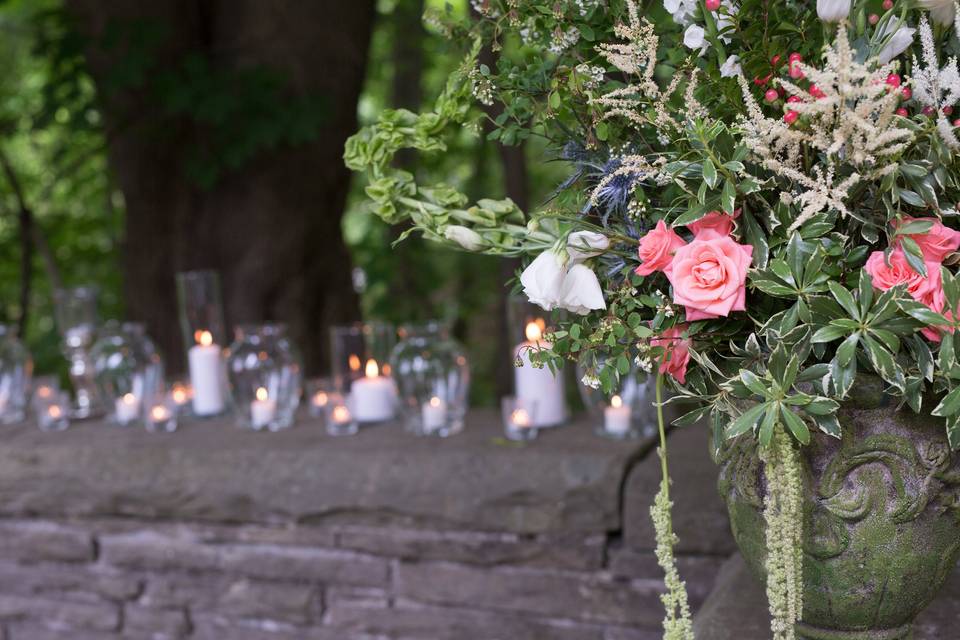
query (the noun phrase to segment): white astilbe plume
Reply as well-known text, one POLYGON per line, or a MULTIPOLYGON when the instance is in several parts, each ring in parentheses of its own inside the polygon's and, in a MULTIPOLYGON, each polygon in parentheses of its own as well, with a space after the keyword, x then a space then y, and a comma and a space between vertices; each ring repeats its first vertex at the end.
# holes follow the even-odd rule
POLYGON ((947 106, 952 107, 960 98, 960 73, 956 57, 951 57, 944 66, 940 69, 932 30, 927 18, 922 16, 919 26, 923 63, 922 67, 914 54, 913 59, 914 74, 912 79, 913 95, 920 103, 935 110, 937 121, 937 130, 945 144, 955 150, 960 148, 960 143, 953 131, 952 126, 943 110, 947 106))
POLYGON ((844 216, 850 213, 845 205, 850 189, 862 180, 872 180, 883 176, 895 169, 899 155, 915 137, 910 129, 899 126, 895 112, 899 103, 897 93, 889 90, 884 81, 893 68, 892 63, 876 66, 876 61, 857 62, 844 27, 841 23, 833 46, 825 50, 823 68, 819 69, 802 63, 798 63, 808 79, 823 93, 817 98, 788 80, 780 82, 787 93, 801 99, 788 105, 801 116, 806 126, 789 126, 780 119, 771 119, 764 115, 745 79, 739 78, 748 113, 741 121, 744 143, 766 168, 793 183, 795 199, 804 206, 791 227, 793 231, 822 210, 835 209, 844 216), (804 150, 813 152, 824 159, 809 176, 804 164, 804 150))
POLYGON ((613 66, 624 73, 636 77, 635 81, 627 86, 611 91, 593 101, 603 107, 605 119, 622 117, 635 127, 654 126, 663 131, 681 131, 684 127, 668 110, 669 99, 678 91, 684 80, 688 81, 684 96, 684 119, 703 117, 707 112, 693 94, 697 85, 696 69, 687 77, 680 73, 675 74, 665 90, 661 90, 654 79, 659 39, 654 32, 654 26, 640 15, 635 0, 627 0, 628 24, 618 24, 615 28, 616 37, 626 40, 626 43, 604 43, 597 47, 598 52, 613 66), (654 108, 654 116, 652 120, 648 117, 646 107, 654 108))

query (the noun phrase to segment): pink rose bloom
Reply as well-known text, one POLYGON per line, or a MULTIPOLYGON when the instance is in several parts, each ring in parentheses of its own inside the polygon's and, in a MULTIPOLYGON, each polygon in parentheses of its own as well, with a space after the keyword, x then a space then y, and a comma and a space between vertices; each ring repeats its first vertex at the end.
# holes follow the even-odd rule
MULTIPOLYGON (((926 305, 934 311, 943 315, 948 319, 953 320, 953 315, 951 311, 944 312, 946 305, 946 299, 941 285, 939 289, 929 294, 919 301, 926 305)), ((932 342, 941 342, 943 330, 953 333, 953 327, 928 326, 920 330, 922 335, 932 342)))
POLYGON ((718 211, 712 211, 708 213, 702 218, 685 226, 693 233, 696 239, 706 239, 711 236, 716 237, 730 236, 734 228, 734 220, 740 215, 740 209, 734 211, 733 215, 718 211))
POLYGON ((686 244, 681 237, 661 219, 654 229, 645 234, 640 240, 638 254, 642 263, 634 272, 639 275, 646 276, 656 271, 663 271, 670 265, 674 252, 686 244))
POLYGON ((928 232, 921 234, 913 234, 909 236, 918 244, 926 261, 942 262, 946 256, 960 248, 960 232, 945 226, 939 219, 930 217, 921 218, 904 217, 903 223, 915 221, 930 222, 934 224, 928 232))
POLYGON ((928 299, 941 289, 940 262, 925 261, 927 276, 920 275, 909 265, 902 250, 897 248, 890 255, 888 266, 884 260, 884 251, 875 251, 869 257, 864 268, 872 278, 874 287, 880 290, 885 291, 895 286, 905 284, 908 292, 915 300, 922 301, 928 299))
POLYGON ((727 316, 733 311, 745 310, 745 286, 747 271, 752 259, 752 245, 740 245, 728 236, 715 236, 710 234, 705 238, 696 238, 689 244, 677 250, 670 267, 666 272, 673 287, 673 302, 686 306, 686 317, 689 321, 727 316))
POLYGON ((682 333, 686 330, 687 325, 681 324, 666 330, 659 336, 651 339, 651 346, 663 348, 665 352, 658 369, 660 373, 672 376, 681 384, 685 384, 685 376, 690 357, 689 352, 690 340, 682 337, 682 333))

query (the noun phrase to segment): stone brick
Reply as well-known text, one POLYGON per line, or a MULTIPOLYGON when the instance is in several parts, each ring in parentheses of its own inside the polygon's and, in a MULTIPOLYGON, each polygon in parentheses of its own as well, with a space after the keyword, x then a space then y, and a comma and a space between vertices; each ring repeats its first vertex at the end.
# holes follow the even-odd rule
POLYGON ((162 609, 172 609, 188 607, 192 610, 209 611, 214 610, 221 594, 225 592, 235 578, 212 574, 168 574, 152 574, 148 577, 143 593, 137 602, 143 606, 162 609))
POLYGON ((322 627, 314 627, 306 628, 266 621, 233 621, 218 616, 201 615, 192 617, 194 630, 190 640, 386 640, 367 636, 345 636, 336 630, 322 627))
POLYGON ((602 627, 579 624, 564 620, 552 620, 505 614, 501 612, 481 611, 430 606, 400 599, 393 608, 332 603, 327 612, 326 623, 338 631, 353 637, 357 634, 368 634, 372 636, 412 640, 604 640, 602 627))
POLYGON ((94 596, 117 601, 127 600, 137 597, 143 587, 139 577, 96 565, 61 565, 41 564, 23 565, 4 562, 0 562, 0 592, 22 595, 37 595, 50 598, 75 598, 79 596, 94 596))
POLYGON ((124 608, 123 625, 123 631, 125 638, 130 636, 148 638, 152 640, 177 640, 187 637, 190 633, 191 627, 185 611, 181 610, 160 610, 134 605, 128 605, 124 608))
POLYGON ((3 640, 117 640, 119 636, 115 633, 105 632, 85 631, 66 629, 53 629, 34 623, 13 623, 7 626, 7 636, 0 635, 3 640))
MULTIPOLYGON (((716 577, 727 558, 718 556, 702 556, 678 555, 676 559, 680 577, 686 584, 691 606, 695 612, 713 590, 716 577)), ((626 548, 620 547, 609 550, 610 571, 616 578, 662 580, 663 572, 657 563, 655 555, 652 551, 637 552, 626 548)))
POLYGON ((85 562, 94 560, 95 548, 91 534, 83 529, 50 521, 0 520, 0 558, 28 562, 43 561, 66 562, 85 562))
MULTIPOLYGON (((669 438, 668 449, 670 472, 672 478, 671 495, 673 502, 673 529, 680 539, 676 550, 680 553, 728 556, 737 550, 730 529, 726 508, 717 491, 718 467, 710 460, 708 431, 699 424, 673 430, 669 438)), ((655 548, 654 530, 650 517, 650 509, 659 486, 661 473, 658 458, 652 454, 634 466, 627 479, 624 491, 623 538, 628 547, 638 550, 651 550, 655 548)))
POLYGON ((553 534, 533 537, 507 533, 496 533, 352 526, 340 528, 337 537, 338 547, 404 559, 429 560, 440 560, 489 566, 508 564, 578 570, 598 569, 602 566, 606 539, 604 535, 553 534))
POLYGON ((325 582, 375 586, 385 584, 388 578, 388 564, 386 560, 341 550, 329 550, 279 545, 255 544, 246 545, 236 544, 223 545, 207 544, 189 536, 176 537, 161 535, 148 530, 129 533, 104 536, 100 539, 102 559, 108 564, 149 571, 181 570, 207 572, 223 572, 258 578, 325 582))
POLYGON ((16 595, 0 595, 0 620, 25 621, 41 621, 46 625, 56 629, 106 631, 116 630, 120 623, 120 614, 118 606, 105 602, 77 602, 16 595))
POLYGON ((515 568, 485 569, 447 563, 400 563, 397 570, 396 589, 399 595, 417 601, 482 609, 521 612, 556 617, 568 617, 583 621, 652 627, 658 626, 662 618, 658 592, 662 589, 661 581, 619 581, 603 575, 515 568))
POLYGON ((221 596, 216 611, 228 618, 243 618, 262 619, 285 622, 297 625, 310 625, 319 615, 318 594, 314 587, 257 582, 244 579, 233 582, 221 596))

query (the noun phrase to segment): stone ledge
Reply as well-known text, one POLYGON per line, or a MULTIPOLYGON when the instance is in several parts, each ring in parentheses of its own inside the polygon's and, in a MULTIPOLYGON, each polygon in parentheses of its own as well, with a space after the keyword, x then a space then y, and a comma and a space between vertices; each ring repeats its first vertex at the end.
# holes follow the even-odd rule
MULTIPOLYGON (((765 640, 770 637, 766 597, 760 584, 750 573, 741 556, 737 554, 727 561, 716 580, 716 587, 695 618, 694 630, 697 640, 765 640)), ((920 615, 914 627, 913 640, 944 640, 957 637, 957 630, 960 625, 960 569, 956 569, 936 600, 920 615)))
POLYGON ((650 445, 644 441, 616 442, 594 436, 590 422, 580 421, 563 428, 542 432, 540 439, 526 446, 504 445, 498 416, 491 410, 470 413, 465 433, 447 440, 411 437, 395 424, 369 428, 352 438, 329 438, 317 421, 305 420, 285 433, 263 434, 241 431, 228 421, 187 422, 172 436, 151 435, 139 428, 119 428, 96 422, 78 423, 62 434, 41 433, 33 424, 8 427, 0 447, 0 516, 63 517, 133 517, 214 522, 279 523, 381 523, 521 533, 602 533, 621 528, 619 490, 630 461, 650 445))

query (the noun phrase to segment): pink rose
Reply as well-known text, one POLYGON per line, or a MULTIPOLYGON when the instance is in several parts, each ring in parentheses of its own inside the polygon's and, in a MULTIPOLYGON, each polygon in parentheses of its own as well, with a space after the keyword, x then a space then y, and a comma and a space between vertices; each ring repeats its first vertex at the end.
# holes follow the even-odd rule
POLYGON ((664 354, 658 369, 660 373, 672 376, 681 384, 685 384, 685 376, 690 357, 689 352, 690 340, 681 336, 687 327, 684 323, 666 330, 659 336, 651 339, 651 346, 664 348, 664 354))
MULTIPOLYGON (((946 299, 941 285, 939 289, 929 294, 919 301, 926 305, 934 311, 943 315, 948 319, 953 320, 953 314, 949 310, 944 313, 946 306, 946 299)), ((922 335, 932 342, 941 342, 943 330, 953 333, 954 329, 950 326, 942 327, 931 325, 920 330, 922 335)))
POLYGON ((921 301, 928 299, 941 289, 940 263, 931 261, 925 261, 927 276, 920 275, 909 265, 902 250, 898 248, 891 253, 889 259, 889 265, 884 261, 884 251, 874 251, 869 257, 864 268, 871 277, 875 288, 885 291, 895 286, 905 284, 908 292, 916 300, 921 301))
POLYGON ((642 263, 634 272, 639 275, 646 276, 656 271, 663 271, 670 265, 674 252, 686 244, 681 237, 661 219, 654 229, 645 234, 640 240, 638 254, 642 263))
POLYGON ((946 256, 960 248, 960 232, 945 226, 939 219, 930 217, 921 218, 904 217, 903 224, 915 221, 931 222, 933 225, 928 232, 921 234, 913 234, 909 235, 919 246, 926 261, 942 262, 946 256))
POLYGON ((696 221, 685 226, 693 233, 696 239, 706 239, 711 236, 729 236, 732 232, 734 228, 734 220, 740 215, 740 210, 736 209, 732 215, 718 211, 712 211, 696 221))
POLYGON ((752 259, 752 245, 740 245, 728 236, 715 236, 709 233, 706 238, 696 238, 689 244, 677 250, 670 266, 666 273, 673 287, 673 302, 686 305, 686 317, 689 321, 727 316, 733 311, 745 310, 745 286, 747 271, 752 259))

